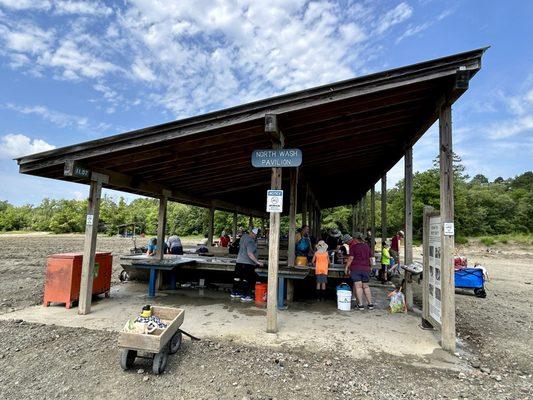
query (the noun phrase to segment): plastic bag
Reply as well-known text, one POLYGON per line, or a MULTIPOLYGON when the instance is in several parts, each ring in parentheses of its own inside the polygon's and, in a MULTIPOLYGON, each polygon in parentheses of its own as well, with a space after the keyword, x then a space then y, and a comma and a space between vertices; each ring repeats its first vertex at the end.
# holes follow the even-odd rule
POLYGON ((404 295, 400 290, 396 290, 390 293, 386 296, 390 299, 389 307, 389 311, 390 313, 394 313, 407 312, 407 309, 404 295))

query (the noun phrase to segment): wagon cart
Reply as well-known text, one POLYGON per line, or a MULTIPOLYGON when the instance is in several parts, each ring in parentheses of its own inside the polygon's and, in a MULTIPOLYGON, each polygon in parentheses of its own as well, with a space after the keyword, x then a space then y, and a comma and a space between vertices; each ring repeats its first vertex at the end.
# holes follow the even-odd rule
POLYGON ((455 270, 455 287, 465 289, 473 289, 476 296, 482 298, 486 298, 486 292, 484 286, 484 279, 483 270, 478 268, 464 268, 462 269, 455 270))
POLYGON ((118 343, 119 348, 122 349, 120 361, 121 367, 125 370, 130 369, 133 365, 136 358, 153 358, 152 369, 154 374, 160 374, 165 370, 167 363, 169 354, 173 354, 177 352, 181 345, 182 339, 182 331, 179 329, 184 320, 184 310, 180 308, 152 306, 152 315, 158 317, 161 321, 167 325, 164 329, 157 328, 152 333, 148 334, 121 331, 119 334, 118 343), (148 356, 140 356, 139 353, 144 353, 148 356))

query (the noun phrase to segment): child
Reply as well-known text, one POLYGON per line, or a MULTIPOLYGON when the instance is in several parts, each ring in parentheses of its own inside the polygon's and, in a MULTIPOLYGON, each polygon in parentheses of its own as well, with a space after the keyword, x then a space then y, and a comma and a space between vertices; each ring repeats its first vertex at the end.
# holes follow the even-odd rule
POLYGON ((381 264, 381 269, 379 279, 383 285, 384 284, 388 281, 387 271, 390 265, 390 262, 391 258, 389 250, 389 245, 385 242, 384 242, 382 247, 381 264))
POLYGON ((322 240, 320 240, 317 245, 317 250, 312 259, 312 263, 315 267, 316 285, 317 296, 317 300, 324 300, 325 296, 329 264, 330 262, 328 252, 328 245, 322 240))

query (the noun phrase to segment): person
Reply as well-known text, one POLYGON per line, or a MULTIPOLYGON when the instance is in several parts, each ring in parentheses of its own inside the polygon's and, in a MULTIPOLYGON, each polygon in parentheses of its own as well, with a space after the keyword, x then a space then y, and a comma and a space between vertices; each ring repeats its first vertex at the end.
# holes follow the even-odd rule
POLYGON ((322 240, 317 243, 317 250, 313 256, 312 263, 315 267, 316 284, 317 300, 319 301, 325 299, 325 294, 328 274, 329 264, 328 245, 322 240))
POLYGON ((156 254, 157 244, 157 238, 151 238, 148 242, 147 249, 147 253, 145 253, 149 256, 153 256, 156 254))
POLYGON ((374 305, 372 301, 371 293, 369 285, 369 277, 371 269, 371 256, 369 246, 364 242, 363 235, 358 231, 350 243, 350 249, 348 258, 345 267, 345 272, 346 274, 350 273, 350 276, 353 282, 353 291, 355 292, 357 303, 357 308, 360 310, 364 310, 363 297, 364 296, 366 300, 368 309, 370 310, 374 309, 374 305))
POLYGON ((168 253, 178 255, 183 255, 183 249, 182 245, 181 240, 177 235, 173 235, 168 238, 167 245, 168 253))
POLYGON ((381 264, 381 268, 379 274, 379 279, 383 285, 384 284, 388 281, 388 275, 387 273, 390 266, 390 260, 391 258, 389 250, 389 246, 387 242, 382 243, 381 264))
POLYGON ((334 228, 329 231, 326 241, 326 242, 328 246, 328 250, 329 252, 333 252, 337 250, 342 243, 341 242, 341 232, 336 228, 334 228))
POLYGON ((238 257, 237 255, 233 284, 233 289, 231 295, 232 299, 240 298, 244 302, 249 302, 253 301, 251 294, 251 288, 255 280, 255 268, 258 266, 264 266, 262 262, 258 260, 257 255, 258 252, 256 239, 259 229, 257 228, 252 228, 249 233, 243 233, 240 239, 238 257))
POLYGON ((366 241, 368 245, 369 245, 371 249, 374 247, 375 243, 375 238, 373 237, 371 228, 368 228, 366 234, 366 241))
POLYGON ((303 225, 300 230, 295 237, 295 250, 296 256, 300 256, 309 257, 312 255, 312 246, 311 241, 309 237, 309 225, 303 225))
POLYGON ((400 230, 401 231, 398 231, 396 235, 392 238, 390 248, 390 255, 394 258, 395 262, 395 264, 399 264, 400 262, 400 251, 401 241, 403 240, 404 236, 404 232, 400 230))
POLYGON ((230 237, 227 233, 225 229, 224 229, 221 234, 219 241, 221 247, 228 247, 228 246, 230 242, 230 237))

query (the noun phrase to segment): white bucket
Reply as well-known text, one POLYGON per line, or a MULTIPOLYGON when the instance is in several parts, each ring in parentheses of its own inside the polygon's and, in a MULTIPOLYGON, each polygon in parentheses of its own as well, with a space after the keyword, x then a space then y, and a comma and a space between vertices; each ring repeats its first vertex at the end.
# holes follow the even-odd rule
POLYGON ((351 307, 351 304, 352 292, 348 290, 337 290, 337 301, 338 309, 344 311, 350 311, 351 307))

